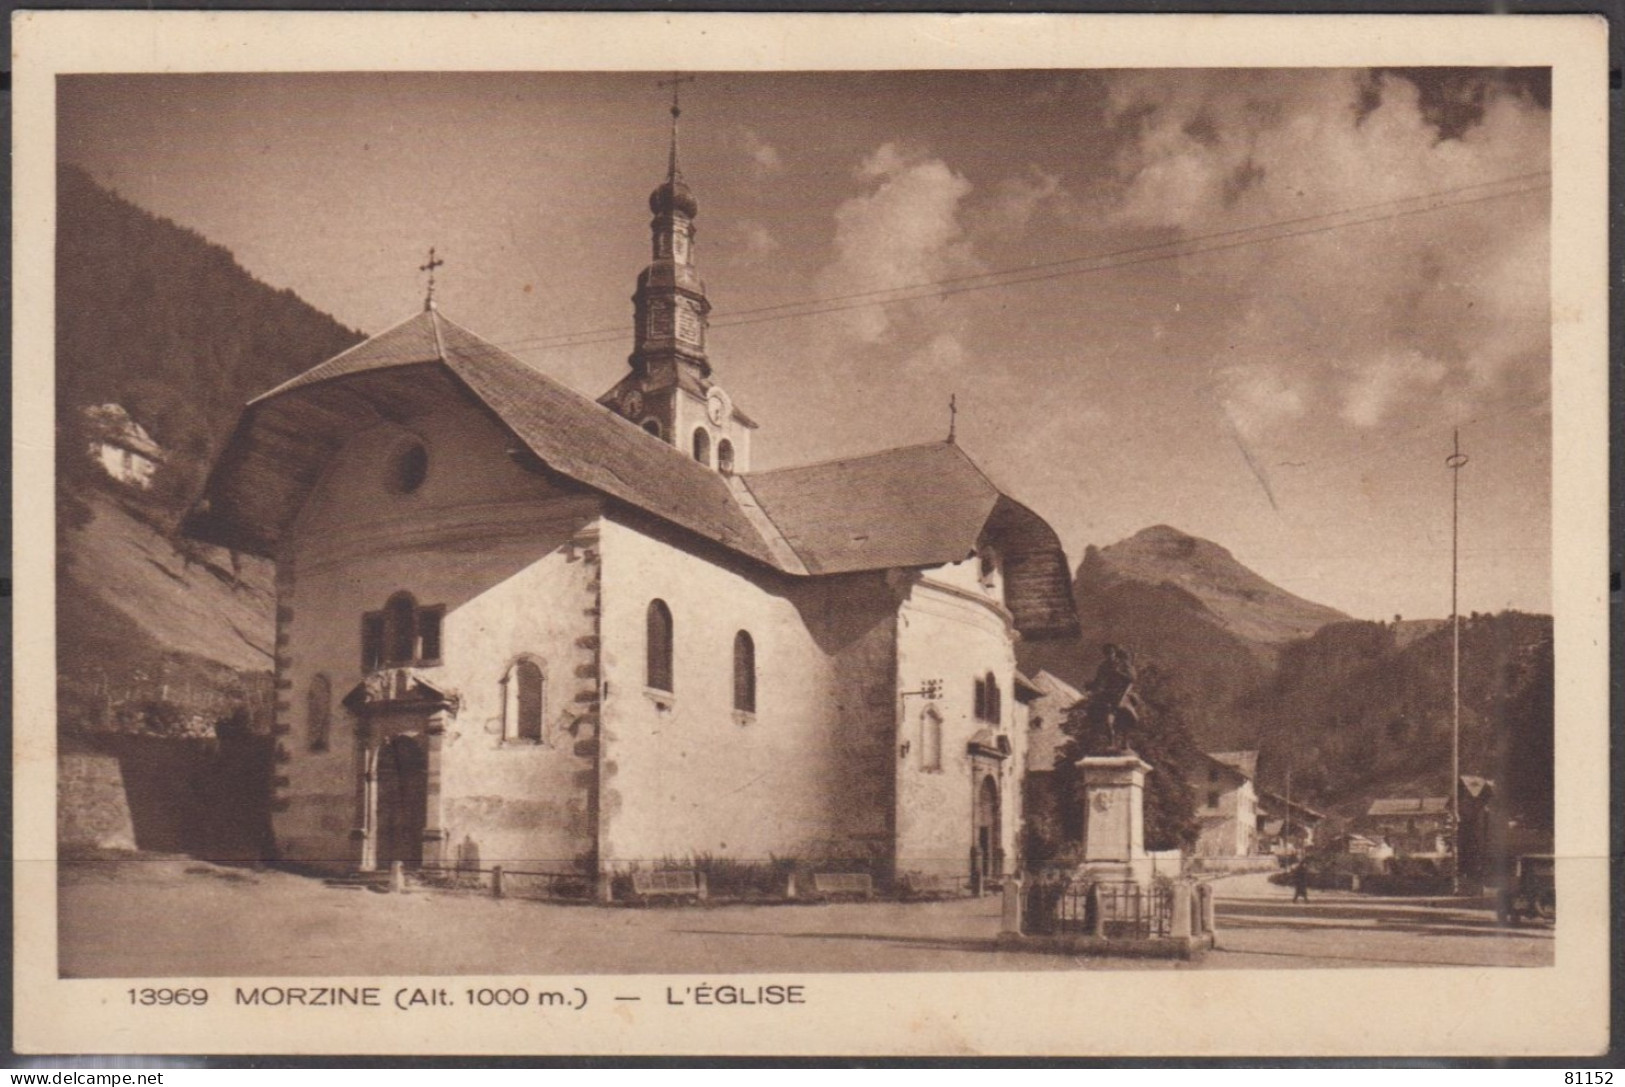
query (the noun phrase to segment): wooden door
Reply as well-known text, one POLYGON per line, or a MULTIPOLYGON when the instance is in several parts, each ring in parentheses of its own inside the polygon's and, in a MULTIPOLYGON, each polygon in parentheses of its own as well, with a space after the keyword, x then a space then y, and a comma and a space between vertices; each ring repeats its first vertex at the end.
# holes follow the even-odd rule
POLYGON ((390 739, 379 752, 377 779, 377 858, 379 867, 387 868, 396 860, 411 868, 420 867, 423 855, 423 837, 427 813, 427 760, 422 746, 416 738, 402 735, 390 739))

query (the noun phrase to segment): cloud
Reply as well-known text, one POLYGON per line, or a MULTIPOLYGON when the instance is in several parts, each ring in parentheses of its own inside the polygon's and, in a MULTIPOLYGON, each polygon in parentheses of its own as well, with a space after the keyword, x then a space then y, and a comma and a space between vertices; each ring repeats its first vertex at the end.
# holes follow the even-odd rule
POLYGON ((1326 421, 1366 429, 1449 406, 1463 410, 1544 387, 1549 375, 1548 204, 1544 190, 1486 200, 1487 183, 1524 176, 1497 191, 1542 185, 1538 172, 1549 168, 1549 112, 1528 94, 1485 73, 1470 89, 1453 83, 1442 107, 1438 89, 1399 75, 1350 71, 1115 73, 1108 86, 1108 117, 1121 137, 1104 212, 1110 222, 1163 238, 1198 238, 1274 223, 1282 233, 1325 225, 1308 217, 1360 207, 1367 223, 1179 259, 1177 275, 1226 299, 1211 366, 1224 371, 1239 359, 1269 362, 1226 379, 1226 405, 1242 434, 1257 441, 1277 427, 1326 421), (1434 192, 1433 204, 1466 200, 1460 207, 1394 216, 1422 205, 1402 202, 1434 192))
POLYGON ((1366 360, 1350 374, 1341 391, 1340 415, 1349 423, 1360 428, 1376 427, 1385 420, 1394 406, 1403 402, 1414 393, 1434 389, 1448 372, 1447 364, 1412 351, 1400 356, 1389 356, 1366 360))
POLYGON ((966 360, 967 351, 958 333, 951 331, 937 331, 926 342, 907 356, 902 368, 913 377, 947 377, 959 372, 966 360))
POLYGON ((781 154, 777 148, 764 140, 753 129, 743 128, 740 133, 745 152, 759 173, 774 174, 781 172, 783 168, 783 162, 781 154))
MULTIPOLYGON (((938 158, 888 142, 864 159, 853 173, 862 190, 839 205, 834 214, 833 258, 818 276, 819 293, 828 297, 933 282, 982 270, 960 221, 961 204, 972 191, 971 183, 938 158)), ((862 343, 878 344, 925 327, 928 334, 943 330, 943 318, 955 308, 934 297, 914 301, 849 309, 836 314, 839 326, 862 343)))
POLYGON ((1059 176, 1046 172, 1035 166, 1029 166, 1024 173, 1008 176, 996 184, 991 202, 978 210, 976 226, 979 231, 1013 237, 1019 236, 1025 232, 1042 206, 1058 203, 1066 198, 1059 176))
POLYGON ((740 220, 734 227, 739 239, 737 250, 743 253, 746 259, 750 261, 760 260, 778 251, 780 247, 778 240, 767 226, 757 220, 740 220))
POLYGON ((1245 441, 1255 442, 1265 437, 1275 427, 1303 416, 1308 402, 1301 386, 1281 368, 1264 364, 1245 364, 1226 368, 1219 373, 1220 404, 1227 421, 1245 441))

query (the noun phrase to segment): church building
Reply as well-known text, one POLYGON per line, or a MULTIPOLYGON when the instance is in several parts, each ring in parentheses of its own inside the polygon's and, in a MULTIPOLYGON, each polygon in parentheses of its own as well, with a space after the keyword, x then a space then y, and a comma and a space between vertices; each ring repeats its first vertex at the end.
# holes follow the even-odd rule
POLYGON ((865 867, 878 878, 996 876, 1019 859, 1026 699, 1036 694, 1016 673, 1016 639, 1071 635, 1076 626, 1066 555, 1048 523, 993 484, 952 440, 756 472, 757 442, 773 440, 720 385, 706 348, 708 297, 693 260, 697 200, 677 168, 675 131, 667 178, 651 193, 652 260, 637 279, 630 368, 597 402, 578 394, 441 315, 431 298, 417 314, 248 403, 185 527, 193 537, 275 560, 277 730, 282 736, 273 829, 284 860, 356 871, 468 863, 591 875, 606 889, 614 874, 700 856, 865 867))

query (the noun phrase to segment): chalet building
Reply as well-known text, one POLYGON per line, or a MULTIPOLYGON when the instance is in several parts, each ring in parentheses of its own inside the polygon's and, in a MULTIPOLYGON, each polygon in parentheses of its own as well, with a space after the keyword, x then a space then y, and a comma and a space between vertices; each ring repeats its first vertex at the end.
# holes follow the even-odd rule
POLYGON ((1451 850, 1451 816, 1448 796, 1431 797, 1387 797, 1373 800, 1365 814, 1356 821, 1355 830, 1365 836, 1386 841, 1400 856, 1419 855, 1443 855, 1451 850))
POLYGON ((1207 753, 1188 773, 1188 781, 1196 799, 1199 834, 1195 850, 1197 856, 1213 858, 1248 856, 1259 852, 1258 805, 1254 782, 1257 770, 1258 751, 1207 753))
POLYGON ((1294 854, 1303 852, 1316 843, 1317 829, 1325 818, 1325 814, 1296 800, 1263 788, 1257 788, 1259 851, 1277 854, 1294 854))
POLYGON ((1067 560, 1049 524, 999 488, 950 440, 766 472, 752 469, 766 433, 720 385, 706 349, 708 298, 693 259, 697 201, 678 170, 674 140, 669 175, 651 194, 652 260, 637 279, 629 370, 597 401, 579 395, 440 314, 431 296, 423 311, 257 398, 246 407, 185 527, 194 537, 276 560, 277 725, 285 748, 273 825, 282 856, 309 864, 361 869, 466 863, 596 874, 602 890, 613 873, 706 854, 748 862, 790 857, 868 865, 875 875, 994 876, 1017 861, 1027 724, 1013 655, 1016 639, 1071 635, 1076 625, 1067 560))
POLYGON ((141 490, 150 489, 158 465, 164 460, 162 450, 143 427, 119 404, 110 403, 86 408, 82 412, 90 457, 114 480, 141 490))

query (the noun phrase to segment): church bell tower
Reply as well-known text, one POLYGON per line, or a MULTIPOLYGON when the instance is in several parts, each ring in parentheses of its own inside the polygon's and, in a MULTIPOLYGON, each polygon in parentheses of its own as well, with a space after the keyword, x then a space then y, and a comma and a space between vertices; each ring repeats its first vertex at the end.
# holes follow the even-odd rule
POLYGON ((639 276, 634 296, 634 347, 629 359, 630 372, 599 401, 656 436, 725 474, 748 471, 750 431, 756 426, 734 407, 726 392, 714 382, 705 344, 710 304, 693 260, 698 204, 678 165, 678 84, 693 79, 672 79, 671 136, 667 177, 649 196, 652 260, 639 276))

